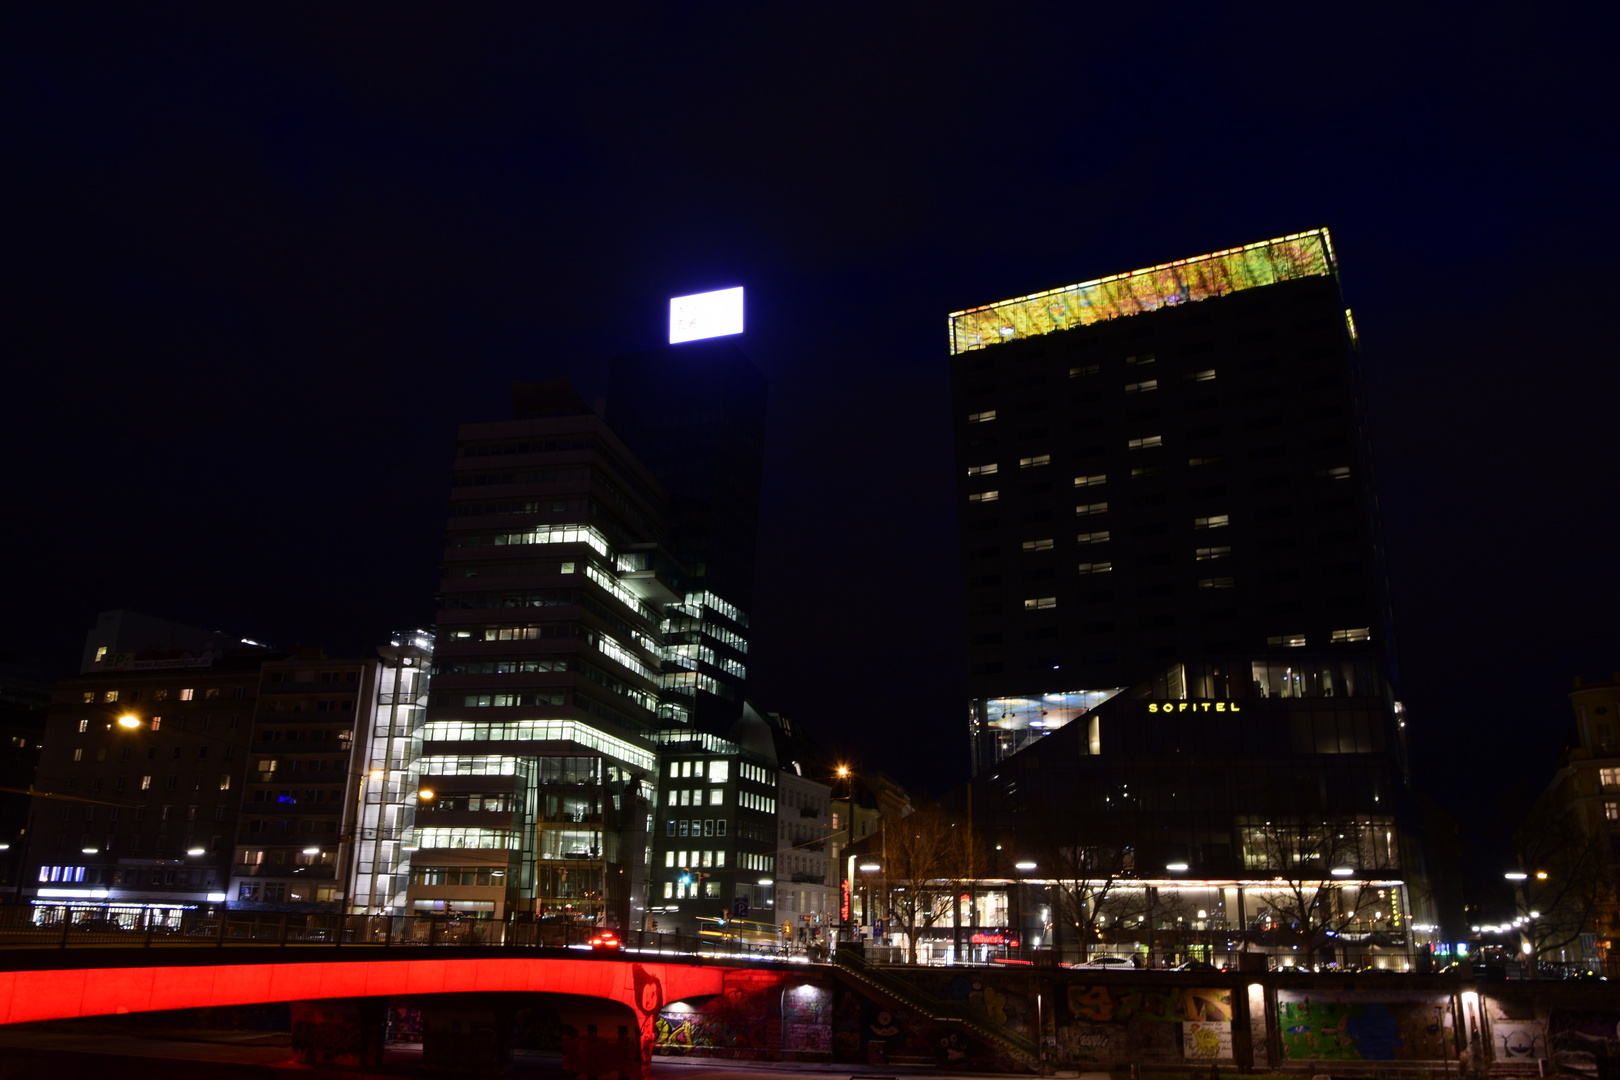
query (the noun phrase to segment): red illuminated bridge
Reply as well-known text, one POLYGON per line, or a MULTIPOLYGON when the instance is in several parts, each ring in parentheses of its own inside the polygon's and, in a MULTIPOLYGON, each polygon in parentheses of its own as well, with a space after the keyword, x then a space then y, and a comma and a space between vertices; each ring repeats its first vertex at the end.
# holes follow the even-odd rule
POLYGON ((212 922, 200 933, 99 932, 54 926, 0 931, 0 1024, 171 1010, 287 1002, 321 1002, 338 1011, 393 998, 427 999, 442 995, 553 994, 563 1022, 590 1035, 595 1052, 624 1057, 611 1071, 640 1076, 650 1062, 657 1010, 685 999, 785 988, 812 975, 808 967, 750 955, 737 944, 632 935, 621 952, 539 943, 539 927, 527 927, 530 944, 507 943, 520 936, 511 925, 483 924, 481 945, 467 924, 432 926, 396 919, 385 934, 357 932, 351 919, 322 930, 315 917, 259 920, 260 933, 240 938, 212 922))

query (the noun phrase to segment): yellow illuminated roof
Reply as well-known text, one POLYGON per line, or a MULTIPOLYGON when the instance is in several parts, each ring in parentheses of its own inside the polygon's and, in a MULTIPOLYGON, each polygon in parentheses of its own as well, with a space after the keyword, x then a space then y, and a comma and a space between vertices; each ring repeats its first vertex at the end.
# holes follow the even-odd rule
POLYGON ((1331 275, 1336 269, 1329 233, 1325 227, 1024 296, 951 313, 948 317, 951 355, 1005 341, 1035 336, 1223 295, 1296 278, 1331 275))

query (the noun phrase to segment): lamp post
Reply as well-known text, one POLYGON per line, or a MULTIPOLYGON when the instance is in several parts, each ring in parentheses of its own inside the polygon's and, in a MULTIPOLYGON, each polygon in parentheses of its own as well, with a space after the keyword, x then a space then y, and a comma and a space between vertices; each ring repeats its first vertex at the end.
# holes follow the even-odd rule
POLYGON ((861 913, 863 924, 875 928, 872 909, 872 902, 871 874, 878 872, 881 868, 879 863, 871 861, 860 863, 858 868, 862 874, 863 901, 861 913))
POLYGON ((835 779, 844 781, 845 791, 845 801, 842 827, 832 829, 831 843, 837 864, 839 905, 840 917, 836 937, 840 940, 846 939, 849 933, 853 906, 848 900, 851 888, 848 864, 850 860, 845 854, 853 835, 852 823, 854 804, 852 770, 845 764, 838 764, 835 769, 835 779), (839 842, 840 831, 844 836, 843 844, 839 842))
MULTIPOLYGON (((1027 884, 1022 876, 1014 881, 1013 886, 1016 892, 1015 914, 1011 921, 1019 948, 1024 948, 1029 937, 1027 923, 1027 884)), ((1014 863, 1014 870, 1020 875, 1026 875, 1036 870, 1039 865, 1032 859, 1020 859, 1014 863)))

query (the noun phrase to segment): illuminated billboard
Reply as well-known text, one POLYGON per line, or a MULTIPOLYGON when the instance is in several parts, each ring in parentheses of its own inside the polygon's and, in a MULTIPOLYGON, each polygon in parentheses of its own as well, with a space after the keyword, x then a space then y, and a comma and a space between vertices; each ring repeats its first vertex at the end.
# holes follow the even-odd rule
POLYGON ((1003 301, 952 313, 948 316, 951 355, 1011 340, 1024 338, 1210 298, 1291 279, 1334 274, 1334 257, 1328 232, 1321 228, 1003 301))
POLYGON ((742 333, 744 329, 743 287, 727 289, 673 298, 670 302, 669 342, 673 344, 715 337, 742 333))

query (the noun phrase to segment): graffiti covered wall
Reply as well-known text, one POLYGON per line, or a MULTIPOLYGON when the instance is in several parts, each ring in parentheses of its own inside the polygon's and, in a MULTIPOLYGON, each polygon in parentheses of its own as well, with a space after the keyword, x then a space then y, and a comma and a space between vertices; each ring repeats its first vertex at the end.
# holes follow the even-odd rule
POLYGON ((1078 985, 1065 986, 1057 1021, 1057 1048, 1060 1061, 1067 1063, 1115 1063, 1125 1061, 1232 1061, 1232 991, 1227 988, 1136 988, 1120 985, 1078 985))
POLYGON ((1277 997, 1278 1029, 1284 1061, 1436 1061, 1454 1057, 1450 1041, 1452 1023, 1448 996, 1438 995, 1403 995, 1380 991, 1314 991, 1279 989, 1277 997))

